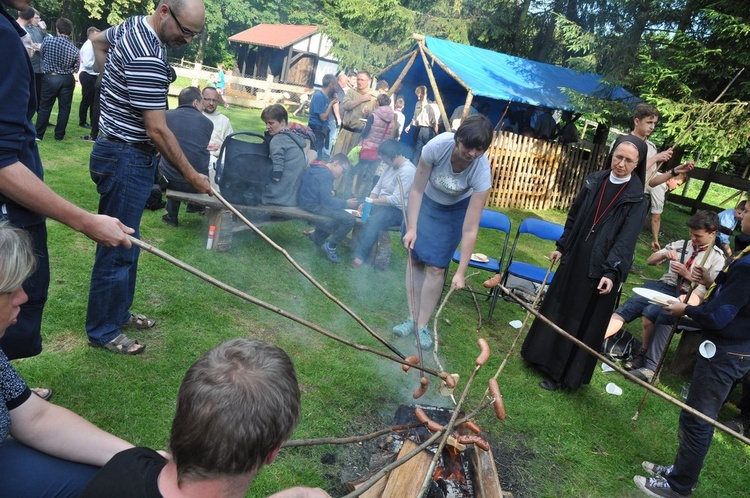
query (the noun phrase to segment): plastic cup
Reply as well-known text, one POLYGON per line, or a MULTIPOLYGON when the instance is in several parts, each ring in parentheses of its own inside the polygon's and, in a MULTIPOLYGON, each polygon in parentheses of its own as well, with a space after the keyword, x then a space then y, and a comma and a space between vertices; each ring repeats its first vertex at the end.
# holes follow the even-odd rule
POLYGON ((523 325, 523 323, 519 320, 514 320, 510 322, 509 321, 509 325, 514 328, 516 329, 520 329, 523 325))
POLYGON ((700 355, 705 358, 708 359, 712 358, 716 352, 716 347, 714 343, 708 340, 701 343, 698 349, 700 355))
POLYGON ((601 369, 603 373, 608 373, 614 371, 614 368, 609 365, 605 363, 602 363, 601 365, 601 369))
POLYGON ((611 382, 606 385, 605 389, 607 393, 614 395, 619 396, 623 393, 622 388, 611 382))

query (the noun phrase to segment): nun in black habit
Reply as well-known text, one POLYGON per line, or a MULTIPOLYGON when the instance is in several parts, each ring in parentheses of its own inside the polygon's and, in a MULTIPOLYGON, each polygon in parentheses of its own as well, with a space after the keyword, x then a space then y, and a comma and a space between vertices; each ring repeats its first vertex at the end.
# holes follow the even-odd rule
MULTIPOLYGON (((589 175, 570 209, 562 236, 549 260, 559 260, 560 264, 540 309, 541 314, 598 352, 602 343, 607 325, 614 307, 619 289, 626 278, 634 258, 634 248, 647 212, 647 205, 644 195, 644 181, 647 158, 647 144, 631 134, 617 138, 605 163, 609 168, 589 175)), ((549 377, 539 384, 545 389, 574 388, 589 383, 596 365, 596 359, 553 330, 541 320, 536 318, 523 344, 521 352, 523 358, 549 377)))

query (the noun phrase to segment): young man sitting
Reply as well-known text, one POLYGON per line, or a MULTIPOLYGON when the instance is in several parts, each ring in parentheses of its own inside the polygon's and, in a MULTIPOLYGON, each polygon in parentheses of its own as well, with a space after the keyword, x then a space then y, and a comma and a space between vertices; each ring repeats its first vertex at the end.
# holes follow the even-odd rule
MULTIPOLYGON (((669 271, 657 281, 646 281, 643 287, 676 297, 686 294, 693 280, 692 269, 694 265, 700 264, 707 248, 719 225, 718 217, 714 212, 700 211, 686 221, 689 232, 690 240, 680 240, 669 243, 662 249, 650 255, 646 264, 653 265, 669 262, 669 271)), ((650 305, 646 298, 635 295, 618 308, 612 315, 605 334, 605 339, 617 333, 624 325, 643 315, 645 325, 650 317, 655 318, 659 310, 658 306, 650 305)), ((642 339, 643 343, 642 347, 631 360, 623 364, 626 369, 640 369, 643 365, 644 353, 648 347, 653 331, 653 327, 644 326, 642 339)), ((720 272, 725 262, 722 251, 714 246, 704 266, 713 277, 720 272)), ((698 285, 691 296, 691 303, 697 303, 706 291, 704 286, 698 285)))
MULTIPOLYGON (((290 437, 299 421, 300 413, 300 393, 293 364, 286 353, 275 345, 252 339, 242 338, 227 341, 204 354, 189 368, 180 387, 169 442, 170 455, 145 448, 135 448, 118 453, 96 475, 82 493, 81 498, 108 497, 112 498, 209 496, 224 498, 245 496, 254 478, 264 465, 271 464, 279 452, 282 443, 290 437)), ((330 496, 322 490, 300 487, 295 487, 274 494, 272 498, 321 498, 330 496)))
POLYGON ((324 251, 328 260, 334 263, 340 263, 337 251, 337 244, 343 240, 355 224, 355 217, 344 210, 346 208, 352 209, 357 207, 357 198, 351 198, 347 200, 333 197, 333 190, 334 180, 342 177, 351 166, 346 154, 339 153, 334 155, 328 163, 313 161, 303 174, 299 188, 297 200, 299 207, 316 214, 331 218, 330 222, 316 223, 314 232, 310 236, 311 240, 324 251))

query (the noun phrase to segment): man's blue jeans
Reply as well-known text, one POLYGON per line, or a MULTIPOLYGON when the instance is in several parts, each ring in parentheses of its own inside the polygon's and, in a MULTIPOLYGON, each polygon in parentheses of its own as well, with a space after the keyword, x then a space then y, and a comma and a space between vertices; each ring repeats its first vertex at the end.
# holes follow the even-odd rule
POLYGON ((367 259, 381 231, 386 229, 391 226, 396 226, 401 224, 403 220, 403 215, 401 209, 390 206, 382 206, 373 206, 370 214, 361 232, 355 252, 355 257, 363 261, 367 259))
MULTIPOLYGON (((100 196, 98 212, 117 218, 124 224, 135 230, 134 237, 139 238, 139 226, 144 208, 153 184, 156 161, 153 155, 127 144, 110 141, 99 138, 95 144, 90 157, 90 174, 100 196)), ((135 245, 128 249, 122 246, 111 248, 98 245, 92 274, 86 321, 86 329, 90 342, 101 345, 111 341, 120 335, 119 328, 129 317, 135 290, 139 250, 135 245)))
MULTIPOLYGON (((714 341, 718 349, 711 360, 698 356, 686 404, 712 418, 716 419, 723 404, 735 382, 742 378, 750 369, 750 340, 738 345, 727 345, 714 341)), ((696 483, 713 436, 714 426, 683 411, 680 413, 678 434, 679 446, 674 470, 667 478, 672 489, 678 493, 688 495, 696 483)))

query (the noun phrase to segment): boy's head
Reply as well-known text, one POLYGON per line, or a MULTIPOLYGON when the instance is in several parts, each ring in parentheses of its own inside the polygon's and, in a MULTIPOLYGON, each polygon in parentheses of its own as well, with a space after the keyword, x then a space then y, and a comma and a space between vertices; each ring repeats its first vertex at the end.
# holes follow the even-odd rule
POLYGON ((290 437, 299 421, 300 413, 300 393, 293 364, 287 354, 277 346, 254 339, 241 338, 227 341, 202 355, 188 370, 179 389, 176 408, 170 436, 169 448, 177 467, 179 482, 239 476, 257 472, 262 466, 273 461, 282 443, 290 437))
POLYGON ((644 139, 651 135, 658 121, 659 116, 659 112, 653 105, 640 103, 636 107, 634 117, 634 125, 633 134, 640 138, 644 139))
POLYGON ((735 207, 734 214, 736 219, 738 220, 742 220, 744 211, 745 211, 746 201, 742 201, 735 207))
POLYGON ((351 166, 351 164, 347 156, 343 153, 339 153, 332 156, 329 161, 326 165, 333 174, 334 178, 338 179, 346 173, 351 166))
POLYGON ((396 99, 395 104, 395 108, 396 110, 400 110, 404 108, 405 104, 404 99, 400 97, 396 99))
POLYGON ((677 188, 684 183, 687 177, 686 173, 681 173, 676 176, 669 178, 665 183, 669 191, 671 191, 677 188))
POLYGON ((718 216, 715 212, 707 211, 699 211, 687 220, 686 224, 689 230, 691 240, 694 245, 699 246, 703 246, 709 244, 717 229, 720 225, 718 216))

